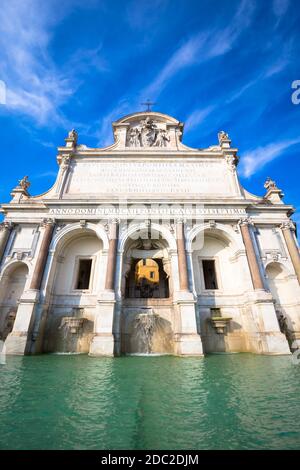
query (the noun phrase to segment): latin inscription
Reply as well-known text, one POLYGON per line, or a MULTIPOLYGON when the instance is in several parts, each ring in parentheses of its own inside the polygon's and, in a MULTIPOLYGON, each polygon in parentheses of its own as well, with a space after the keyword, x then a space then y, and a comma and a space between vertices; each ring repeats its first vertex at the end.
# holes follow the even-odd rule
POLYGON ((81 193, 100 194, 147 194, 151 193, 168 194, 205 194, 209 193, 226 194, 230 193, 230 188, 229 179, 226 174, 223 161, 217 162, 147 162, 141 161, 137 162, 129 161, 131 162, 121 161, 116 162, 106 161, 96 163, 82 162, 74 166, 68 191, 71 194, 81 193))
POLYGON ((98 207, 82 208, 77 207, 63 208, 52 208, 48 211, 50 215, 63 215, 75 216, 79 215, 86 216, 99 216, 116 217, 155 216, 216 216, 245 215, 246 213, 244 209, 240 208, 225 208, 197 207, 194 208, 190 207, 164 206, 154 207, 124 207, 126 208, 111 206, 102 206, 98 207))

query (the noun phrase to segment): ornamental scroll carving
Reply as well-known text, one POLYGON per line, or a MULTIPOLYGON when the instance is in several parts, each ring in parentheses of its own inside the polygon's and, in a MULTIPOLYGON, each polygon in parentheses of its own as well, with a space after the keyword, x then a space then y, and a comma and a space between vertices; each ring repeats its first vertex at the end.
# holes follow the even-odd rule
POLYGON ((283 221, 281 225, 280 226, 281 229, 284 230, 290 230, 295 231, 295 225, 292 220, 288 220, 290 221, 283 221))
POLYGON ((130 127, 127 133, 127 139, 126 146, 131 147, 166 147, 170 144, 170 139, 169 132, 166 130, 157 126, 157 125, 149 116, 147 118, 141 121, 139 125, 130 127))

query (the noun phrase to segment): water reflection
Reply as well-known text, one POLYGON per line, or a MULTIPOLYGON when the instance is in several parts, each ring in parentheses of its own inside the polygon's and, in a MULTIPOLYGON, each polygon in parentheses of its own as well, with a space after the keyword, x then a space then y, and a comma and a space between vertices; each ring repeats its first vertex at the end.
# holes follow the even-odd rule
POLYGON ((240 354, 236 355, 214 355, 203 358, 178 358, 169 356, 153 357, 92 358, 85 356, 63 356, 9 357, 6 365, 0 367, 0 448, 5 449, 151 449, 193 449, 300 448, 300 406, 298 397, 300 392, 300 367, 294 365, 288 357, 269 357, 240 354))

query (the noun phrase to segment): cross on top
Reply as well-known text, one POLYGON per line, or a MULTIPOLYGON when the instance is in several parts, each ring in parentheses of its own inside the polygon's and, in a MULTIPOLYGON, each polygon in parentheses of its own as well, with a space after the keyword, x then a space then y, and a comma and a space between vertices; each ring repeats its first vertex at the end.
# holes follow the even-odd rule
POLYGON ((147 106, 146 112, 147 110, 147 112, 151 111, 151 106, 155 105, 157 103, 151 102, 149 99, 145 102, 141 103, 141 105, 143 105, 147 106))

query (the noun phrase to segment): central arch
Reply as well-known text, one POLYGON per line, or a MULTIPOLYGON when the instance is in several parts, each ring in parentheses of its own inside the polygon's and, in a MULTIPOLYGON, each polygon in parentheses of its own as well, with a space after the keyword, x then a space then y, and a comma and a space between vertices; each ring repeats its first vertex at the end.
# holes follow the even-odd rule
POLYGON ((151 352, 164 353, 173 353, 174 315, 172 301, 174 289, 174 283, 176 289, 178 280, 173 275, 173 267, 176 242, 172 234, 167 228, 157 224, 140 223, 130 227, 120 239, 119 249, 120 261, 120 283, 119 287, 120 303, 120 311, 119 328, 121 340, 121 353, 144 353, 147 349, 146 345, 136 340, 143 329, 142 320, 149 323, 145 327, 151 336, 151 352))

